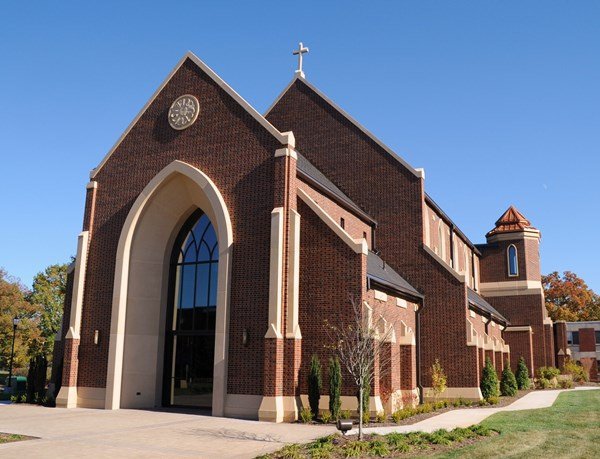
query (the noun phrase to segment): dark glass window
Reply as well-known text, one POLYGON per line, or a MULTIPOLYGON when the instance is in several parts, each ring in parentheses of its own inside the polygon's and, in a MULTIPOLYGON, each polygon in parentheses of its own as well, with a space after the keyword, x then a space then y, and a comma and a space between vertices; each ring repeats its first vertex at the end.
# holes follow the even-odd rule
POLYGON ((345 220, 344 218, 340 218, 340 225, 343 230, 345 227, 345 220))
POLYGON ((572 331, 572 344, 577 345, 579 345, 579 333, 578 331, 574 331, 573 333, 572 331))
POLYGON ((190 331, 213 330, 216 316, 216 309, 218 254, 218 246, 216 234, 213 226, 206 215, 202 214, 183 239, 175 265, 176 271, 175 314, 176 320, 174 330, 190 331))
POLYGON ((517 250, 514 245, 510 245, 507 252, 508 258, 508 276, 518 276, 518 263, 517 250))
POLYGON ((600 331, 595 331, 595 341, 596 345, 600 345, 600 331))

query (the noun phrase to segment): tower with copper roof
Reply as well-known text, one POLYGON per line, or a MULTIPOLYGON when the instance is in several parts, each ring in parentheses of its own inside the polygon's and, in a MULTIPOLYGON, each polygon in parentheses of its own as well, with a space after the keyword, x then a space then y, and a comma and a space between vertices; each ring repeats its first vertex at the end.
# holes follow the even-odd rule
POLYGON ((511 348, 511 366, 515 369, 519 358, 524 357, 532 374, 541 366, 554 366, 552 322, 546 311, 541 276, 539 247, 541 234, 522 213, 511 205, 495 223, 495 227, 486 234, 487 243, 477 246, 482 253, 481 262, 481 294, 501 313, 511 322, 504 332, 505 339, 511 348))

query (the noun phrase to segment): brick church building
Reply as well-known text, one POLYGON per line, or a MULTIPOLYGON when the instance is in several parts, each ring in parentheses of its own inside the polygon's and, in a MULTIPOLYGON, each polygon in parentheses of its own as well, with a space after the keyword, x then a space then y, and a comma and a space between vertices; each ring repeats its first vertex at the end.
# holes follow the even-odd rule
MULTIPOLYGON (((552 322, 546 316, 539 264, 540 232, 512 206, 486 235, 486 244, 473 244, 425 191, 425 171, 413 168, 305 79, 301 70, 264 115, 260 114, 197 57, 189 52, 178 64, 107 155, 91 173, 76 259, 69 272, 63 327, 56 344, 55 361, 58 406, 114 409, 187 406, 211 409, 211 414, 281 422, 296 419, 300 408, 307 405, 307 375, 311 355, 317 354, 323 364, 323 408, 327 408, 327 362, 332 353, 325 323, 341 323, 353 314, 349 298, 359 302, 363 320, 385 333, 385 365, 375 364, 375 376, 370 393, 370 411, 389 411, 431 396, 431 366, 438 358, 449 379, 444 398, 481 399, 480 378, 486 356, 490 358, 500 373, 507 358, 513 368, 522 355, 533 373, 538 366, 554 365, 552 322)), ((355 390, 345 372, 341 409, 357 409, 355 390)))

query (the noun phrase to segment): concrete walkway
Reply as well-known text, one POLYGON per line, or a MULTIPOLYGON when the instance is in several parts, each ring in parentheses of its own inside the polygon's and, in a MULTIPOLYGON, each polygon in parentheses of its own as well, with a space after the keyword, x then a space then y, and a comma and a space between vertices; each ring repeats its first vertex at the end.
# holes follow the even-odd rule
MULTIPOLYGON (((375 433, 383 435, 394 432, 406 433, 415 431, 432 432, 439 429, 445 429, 449 430, 459 427, 467 427, 481 422, 488 417, 498 412, 523 410, 544 408, 552 406, 559 394, 567 390, 546 390, 530 392, 506 407, 492 408, 462 409, 452 410, 410 425, 366 428, 364 430, 365 433, 375 433)), ((591 387, 583 386, 570 390, 598 390, 598 387, 591 387)), ((359 430, 353 429, 349 434, 357 434, 359 430)))
MULTIPOLYGON (((47 408, 29 405, 1 405, 0 410, 0 432, 13 433, 39 437, 37 439, 0 445, 0 457, 15 456, 29 458, 59 457, 63 458, 130 457, 145 457, 249 458, 279 449, 287 443, 303 443, 335 432, 335 427, 263 423, 225 418, 210 417, 197 414, 135 410, 100 410, 47 408)), ((431 431, 441 428, 451 429, 460 426, 464 427, 478 423, 495 412, 551 407, 561 390, 530 392, 509 406, 500 408, 463 409, 446 412, 412 425, 371 428, 366 428, 366 432, 385 434, 390 432, 431 431)))
POLYGON ((100 458, 107 457, 114 458, 133 457, 146 458, 185 457, 208 458, 250 458, 280 449, 287 443, 303 443, 334 432, 334 427, 265 423, 184 413, 136 410, 103 410, 47 408, 36 406, 15 404, 0 407, 0 432, 22 434, 40 438, 0 445, 0 457, 49 458, 100 458))

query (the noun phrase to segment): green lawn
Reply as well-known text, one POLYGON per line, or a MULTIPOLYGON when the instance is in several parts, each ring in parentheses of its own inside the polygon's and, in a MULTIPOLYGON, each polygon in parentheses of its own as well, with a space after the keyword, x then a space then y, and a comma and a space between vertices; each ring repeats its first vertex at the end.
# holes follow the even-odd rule
POLYGON ((500 435, 482 440, 474 444, 438 454, 432 457, 445 458, 489 458, 493 457, 514 458, 587 458, 600 457, 600 389, 589 391, 577 391, 562 393, 552 407, 543 409, 497 413, 486 420, 481 424, 502 433, 500 435))
POLYGON ((0 444, 12 442, 19 441, 27 439, 28 438, 21 435, 14 434, 0 433, 0 444))

